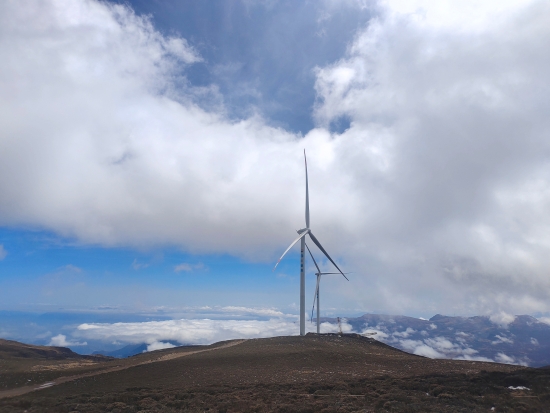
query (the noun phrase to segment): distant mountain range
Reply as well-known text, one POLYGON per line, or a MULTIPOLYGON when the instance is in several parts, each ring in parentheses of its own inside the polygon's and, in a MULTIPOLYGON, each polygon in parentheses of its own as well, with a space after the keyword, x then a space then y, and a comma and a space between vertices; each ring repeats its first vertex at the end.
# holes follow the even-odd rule
MULTIPOLYGON (((359 317, 345 319, 344 332, 349 331, 345 324, 351 326, 351 331, 368 335, 379 341, 407 352, 432 358, 442 358, 487 361, 510 364, 519 364, 533 367, 550 366, 550 325, 540 321, 532 316, 522 315, 501 320, 484 316, 466 317, 453 317, 437 315, 428 320, 404 316, 373 314, 366 314, 359 317)), ((123 358, 146 352, 148 347, 146 343, 132 344, 113 351, 96 351, 91 354, 123 358)), ((337 324, 337 318, 321 318, 321 322, 337 324)), ((169 342, 175 346, 181 346, 180 342, 169 342)))
MULTIPOLYGON (((366 314, 359 317, 345 319, 355 332, 364 333, 376 333, 373 338, 404 351, 433 358, 445 358, 488 361, 511 364, 519 364, 534 367, 550 365, 550 326, 529 315, 521 315, 509 320, 492 320, 486 316, 464 317, 453 317, 437 315, 428 320, 414 318, 410 317, 374 314, 366 314)), ((333 324, 338 321, 334 318, 321 318, 321 322, 329 322, 333 324)))
POLYGON ((118 358, 124 358, 139 354, 147 351, 147 343, 142 343, 137 345, 135 344, 131 344, 116 350, 111 351, 107 351, 103 350, 95 351, 91 354, 96 355, 101 355, 113 357, 118 358))
POLYGON ((65 347, 47 346, 42 346, 23 343, 11 340, 0 339, 0 360, 21 360, 25 359, 36 360, 69 360, 73 359, 80 360, 103 361, 108 359, 101 354, 93 355, 81 355, 65 347))

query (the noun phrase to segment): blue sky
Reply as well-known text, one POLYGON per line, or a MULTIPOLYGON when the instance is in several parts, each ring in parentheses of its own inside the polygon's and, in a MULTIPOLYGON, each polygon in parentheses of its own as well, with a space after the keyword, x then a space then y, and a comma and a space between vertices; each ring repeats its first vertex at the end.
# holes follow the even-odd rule
POLYGON ((176 33, 191 42, 204 60, 188 69, 186 76, 192 84, 206 86, 215 84, 219 89, 230 115, 237 118, 245 118, 258 111, 269 123, 304 135, 315 126, 312 114, 316 96, 314 88, 315 78, 314 67, 327 65, 342 57, 358 29, 366 24, 372 16, 370 8, 358 8, 353 4, 342 3, 337 6, 313 2, 278 1, 274 2, 216 1, 192 2, 165 2, 133 1, 129 3, 137 13, 152 16, 156 28, 167 35, 176 33))
MULTIPOLYGON (((268 323, 245 327, 261 334, 293 331, 298 301, 298 253, 293 251, 274 274, 271 267, 304 223, 304 192, 303 149, 308 151, 312 230, 350 277, 350 283, 337 277, 323 279, 323 315, 346 315, 376 312, 428 317, 434 314, 549 314, 550 181, 547 104, 549 86, 547 4, 541 0, 508 2, 364 0, 284 1, 275 0, 99 2, 95 0, 10 2, 0 6, 0 173, 0 310, 5 312, 82 314, 82 323, 105 317, 142 321, 150 317, 233 319, 268 323)), ((64 325, 62 345, 95 339, 74 321, 64 325)), ((48 343, 62 332, 46 326, 30 338, 48 343)), ((15 321, 4 321, 0 333, 19 339, 15 321)), ((308 307, 313 296, 314 276, 308 263, 308 307)), ((228 336, 245 334, 240 323, 228 326, 228 336)))
POLYGON ((2 279, 2 310, 39 310, 41 306, 50 309, 71 308, 78 309, 119 308, 128 310, 164 306, 171 306, 232 305, 237 300, 245 300, 252 306, 275 306, 285 299, 295 286, 297 277, 289 276, 296 263, 297 256, 281 264, 281 270, 274 274, 270 263, 254 263, 227 255, 207 255, 187 254, 174 248, 160 248, 141 250, 130 248, 109 248, 80 245, 73 240, 67 240, 43 231, 23 231, 4 229, 1 235, 2 243, 10 252, 1 263, 5 275, 2 279), (263 285, 264 292, 258 290, 259 285, 263 285))

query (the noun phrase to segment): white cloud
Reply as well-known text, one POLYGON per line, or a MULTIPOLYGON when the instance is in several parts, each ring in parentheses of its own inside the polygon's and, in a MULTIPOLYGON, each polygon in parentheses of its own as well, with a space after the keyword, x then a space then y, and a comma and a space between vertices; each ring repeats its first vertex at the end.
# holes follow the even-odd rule
POLYGON ((144 263, 140 263, 136 260, 138 259, 134 259, 134 260, 131 265, 131 266, 134 270, 138 270, 143 269, 149 267, 149 264, 144 263))
POLYGON ((504 308, 514 312, 548 311, 550 255, 550 170, 543 155, 549 148, 550 121, 546 113, 550 72, 547 59, 550 6, 543 1, 477 3, 417 1, 413 4, 394 1, 372 11, 380 15, 358 33, 345 57, 316 71, 318 100, 315 114, 320 126, 302 137, 271 126, 257 116, 237 121, 226 118, 224 107, 203 108, 196 103, 200 91, 184 79, 185 69, 201 58, 184 39, 166 37, 124 6, 89 0, 32 1, 0 3, 0 130, 0 225, 22 225, 44 229, 88 243, 110 246, 175 245, 189 252, 233 254, 257 260, 273 259, 288 242, 292 231, 303 219, 303 176, 301 150, 307 148, 310 159, 310 189, 313 227, 326 248, 352 268, 365 269, 345 285, 327 278, 326 285, 341 302, 398 312, 447 310, 490 314, 504 308), (343 134, 330 133, 326 127, 344 116, 351 124, 343 134))
POLYGON ((497 362, 507 364, 514 364, 515 360, 514 358, 506 355, 507 354, 502 353, 498 353, 495 359, 497 362))
POLYGON ((550 173, 545 159, 539 155, 542 148, 546 148, 550 122, 544 114, 546 85, 550 84, 550 73, 545 55, 550 29, 545 22, 550 16, 550 5, 538 1, 480 5, 476 2, 387 1, 389 9, 358 34, 346 57, 329 66, 318 69, 316 86, 319 96, 316 114, 319 124, 328 125, 346 116, 351 126, 340 137, 341 141, 355 142, 355 151, 340 144, 339 149, 349 162, 363 161, 362 168, 355 164, 354 175, 362 188, 356 196, 364 201, 364 233, 373 234, 373 239, 362 238, 361 248, 371 251, 363 265, 379 260, 383 269, 392 272, 392 283, 399 271, 408 275, 398 278, 403 291, 388 287, 387 301, 404 303, 394 311, 403 311, 419 294, 434 299, 428 291, 437 291, 449 305, 479 313, 490 313, 503 308, 527 312, 547 308, 543 298, 550 293, 549 270, 550 220, 545 212, 550 204, 550 173))
POLYGON ((497 339, 491 342, 492 345, 503 344, 503 343, 508 344, 512 344, 515 342, 511 339, 503 336, 497 335, 494 337, 497 339))
POLYGON ((445 30, 452 29, 458 31, 468 33, 485 31, 524 8, 526 3, 524 0, 514 0, 492 1, 488 0, 481 2, 474 0, 462 0, 458 2, 453 0, 439 0, 435 2, 430 0, 382 0, 383 4, 393 13, 400 15, 408 15, 414 22, 427 28, 445 30))
POLYGON ((289 315, 286 315, 280 311, 275 309, 269 308, 251 308, 239 306, 226 306, 219 308, 221 312, 233 314, 245 314, 261 316, 280 317, 284 316, 289 317, 289 315))
POLYGON ((508 314, 504 312, 500 312, 500 313, 490 315, 489 317, 490 321, 497 325, 502 327, 507 329, 509 324, 515 321, 516 316, 508 314))
POLYGON ((147 352, 152 351, 164 349, 173 348, 176 346, 168 342, 162 342, 156 341, 148 345, 147 346, 147 352))
POLYGON ((201 263, 193 264, 186 263, 182 263, 177 265, 174 267, 174 272, 182 272, 180 271, 188 272, 192 272, 192 271, 204 269, 205 265, 201 263))
MULTIPOLYGON (((147 343, 157 349, 161 342, 176 341, 182 344, 207 344, 230 339, 257 338, 290 335, 296 335, 300 332, 295 317, 287 318, 280 317, 266 320, 196 319, 187 319, 130 323, 87 323, 79 325, 73 335, 88 339, 134 343, 147 343)), ((321 333, 338 333, 338 324, 321 323, 321 333)), ((352 332, 352 327, 343 319, 342 328, 344 333, 352 332)), ((306 323, 306 331, 311 332, 316 331, 316 325, 312 323, 306 323)))
POLYGON ((362 334, 383 342, 387 339, 388 339, 389 335, 385 332, 375 328, 370 328, 366 327, 360 334, 362 334))
MULTIPOLYGON (((444 355, 433 348, 427 345, 423 344, 419 344, 412 349, 412 353, 418 355, 431 358, 445 358, 445 356, 444 355)), ((402 344, 406 345, 406 342, 402 344)))
POLYGON ((179 264, 174 267, 174 272, 179 272, 183 271, 188 272, 192 271, 193 269, 191 265, 186 263, 181 263, 183 264, 179 264))
POLYGON ((229 339, 267 337, 283 335, 296 335, 298 332, 297 323, 281 319, 271 319, 266 321, 254 320, 212 320, 208 319, 194 320, 183 320, 158 321, 141 323, 85 324, 79 325, 77 334, 86 338, 104 340, 114 340, 135 343, 152 343, 165 340, 174 340, 184 344, 208 344, 229 339))
POLYGON ((4 244, 0 244, 0 261, 4 259, 7 255, 8 254, 3 245, 4 244))
POLYGON ((175 318, 199 318, 226 319, 230 318, 237 319, 265 319, 266 317, 273 318, 283 318, 295 320, 299 317, 294 314, 286 314, 275 308, 263 307, 226 306, 200 306, 196 307, 160 307, 156 310, 162 310, 162 313, 169 314, 175 318))
POLYGON ((66 336, 62 334, 59 334, 59 335, 52 337, 48 345, 51 346, 63 347, 78 346, 86 346, 88 342, 79 342, 67 340, 66 336))
POLYGON ((507 364, 517 364, 525 366, 529 366, 529 360, 528 358, 522 359, 518 359, 511 356, 506 355, 505 353, 499 352, 495 357, 495 361, 500 363, 507 364))
POLYGON ((458 343, 454 343, 447 338, 439 336, 417 340, 407 338, 409 334, 403 336, 402 332, 393 332, 395 333, 374 336, 376 339, 414 354, 432 358, 444 358, 468 360, 489 361, 494 361, 488 358, 477 355, 478 351, 467 346, 462 338, 457 339, 458 343))
POLYGON ((412 334, 416 332, 415 330, 409 327, 404 331, 400 332, 396 332, 392 335, 395 337, 399 337, 406 338, 410 336, 412 334))

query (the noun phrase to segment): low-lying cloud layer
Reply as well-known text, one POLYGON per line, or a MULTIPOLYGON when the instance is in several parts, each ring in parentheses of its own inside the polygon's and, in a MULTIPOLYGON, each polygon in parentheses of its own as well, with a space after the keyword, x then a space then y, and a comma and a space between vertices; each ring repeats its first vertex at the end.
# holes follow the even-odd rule
MULTIPOLYGON (((110 246, 176 245, 189 252, 226 253, 257 260, 273 259, 303 220, 303 147, 309 154, 312 225, 326 248, 356 271, 350 284, 325 283, 345 303, 397 312, 492 313, 501 309, 521 313, 549 310, 550 271, 550 192, 548 95, 550 86, 550 5, 546 1, 510 2, 514 7, 485 7, 455 14, 457 2, 436 10, 431 2, 416 2, 412 9, 391 1, 371 5, 376 17, 359 29, 345 57, 316 71, 317 102, 314 114, 318 127, 301 136, 273 127, 259 116, 230 120, 222 104, 205 105, 217 86, 197 87, 188 82, 184 73, 202 57, 185 39, 161 35, 147 18, 136 16, 128 7, 91 0, 32 1, 0 3, 0 214, 0 225, 45 229, 88 243, 110 246), (350 125, 342 134, 330 132, 336 123, 350 125)), ((254 334, 261 329, 255 324, 215 325, 231 334, 254 334)), ((270 320, 266 331, 276 334, 288 331, 289 325, 270 320)), ((78 331, 109 335, 109 328, 89 325, 78 331)), ((205 329, 205 341, 217 337, 206 321, 193 327, 205 329)), ((449 344, 436 341, 429 347, 440 353, 449 344)), ((173 270, 187 271, 185 264, 173 270)), ((157 327, 176 330, 168 324, 157 327)))
MULTIPOLYGON (((285 319, 253 320, 242 320, 182 319, 180 320, 157 321, 141 323, 116 323, 112 324, 88 323, 79 325, 74 335, 78 337, 109 341, 117 341, 129 343, 155 343, 172 340, 184 344, 207 344, 230 339, 257 338, 292 335, 298 335, 299 330, 297 321, 285 319)), ((337 332, 338 327, 329 323, 323 323, 323 332, 337 332)), ((314 331, 316 327, 308 322, 308 331, 314 331)))
POLYGON ((374 334, 375 338, 385 343, 411 353, 432 358, 449 358, 463 360, 473 360, 525 365, 543 366, 550 362, 547 353, 550 342, 550 328, 542 321, 529 316, 512 316, 501 313, 498 317, 448 317, 437 315, 430 320, 422 320, 409 317, 381 315, 370 315, 348 320, 354 330, 361 330, 362 334, 374 334), (507 324, 502 324, 501 320, 505 315, 508 320, 507 324))
POLYGON ((69 340, 68 341, 66 335, 60 334, 57 335, 51 338, 50 342, 47 344, 50 346, 65 347, 86 346, 88 342, 80 342, 69 340))
MULTIPOLYGON (((547 352, 550 345, 550 328, 542 322, 530 316, 518 316, 506 326, 494 322, 487 317, 448 317, 436 315, 430 321, 400 316, 376 315, 371 314, 356 318, 342 319, 340 325, 344 333, 356 333, 364 335, 416 355, 432 358, 480 361, 539 366, 546 365, 550 360, 547 352)), ((207 344, 230 339, 245 339, 293 335, 298 335, 298 317, 280 314, 276 317, 263 318, 257 310, 249 309, 248 319, 210 319, 200 318, 128 323, 86 323, 79 325, 72 335, 75 341, 84 339, 96 342, 124 344, 147 344, 147 351, 173 347, 176 342, 182 344, 207 344)), ((321 333, 337 333, 340 329, 335 319, 322 319, 321 333)), ((69 343, 64 335, 55 336, 52 341, 69 343)), ((315 332, 315 323, 306 323, 306 331, 315 332)))

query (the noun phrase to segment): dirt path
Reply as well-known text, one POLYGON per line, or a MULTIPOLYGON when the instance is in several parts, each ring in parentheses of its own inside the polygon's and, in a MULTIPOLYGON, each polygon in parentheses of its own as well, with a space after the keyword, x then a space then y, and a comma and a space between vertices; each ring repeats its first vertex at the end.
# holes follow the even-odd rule
POLYGON ((203 352, 213 351, 238 345, 243 343, 248 340, 236 340, 218 347, 205 349, 182 353, 175 353, 164 355, 154 359, 123 366, 120 365, 102 370, 78 375, 60 377, 54 380, 38 385, 26 386, 0 391, 0 399, 5 398, 13 397, 25 394, 30 392, 44 389, 67 382, 82 378, 94 376, 123 370, 142 365, 175 359, 203 352))

